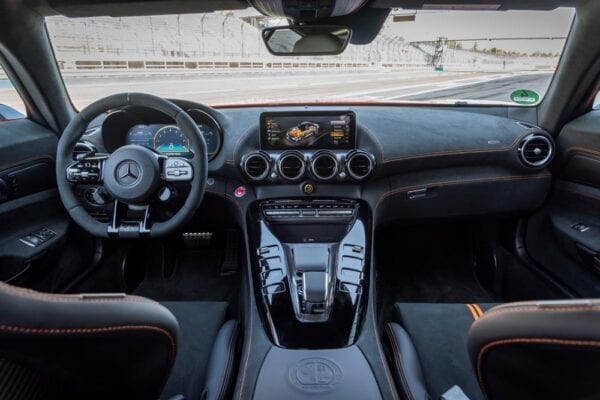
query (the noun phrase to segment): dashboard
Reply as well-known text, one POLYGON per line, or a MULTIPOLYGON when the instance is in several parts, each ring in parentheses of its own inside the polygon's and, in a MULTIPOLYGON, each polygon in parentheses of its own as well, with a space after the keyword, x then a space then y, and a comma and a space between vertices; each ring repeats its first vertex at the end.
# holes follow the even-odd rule
MULTIPOLYGON (((541 204, 550 186, 551 175, 546 168, 555 152, 553 137, 535 124, 535 109, 501 107, 421 107, 381 105, 259 105, 213 108, 185 100, 174 100, 198 125, 207 143, 209 155, 207 191, 241 205, 260 200, 313 197, 358 199, 366 201, 382 221, 510 212, 531 209, 541 204)), ((147 108, 128 107, 105 114, 82 139, 102 151, 111 152, 127 144, 145 146, 168 156, 193 157, 188 139, 167 116, 147 108)))

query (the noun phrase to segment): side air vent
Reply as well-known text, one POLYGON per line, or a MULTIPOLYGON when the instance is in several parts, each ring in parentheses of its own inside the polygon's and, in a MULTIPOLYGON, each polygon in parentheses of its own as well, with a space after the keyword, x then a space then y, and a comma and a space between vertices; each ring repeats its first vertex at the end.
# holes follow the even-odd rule
POLYGON ((84 141, 83 141, 76 143, 76 144, 74 148, 72 157, 74 161, 79 160, 79 159, 84 157, 88 154, 91 154, 97 152, 97 151, 96 147, 92 144, 88 142, 84 141))
POLYGON ((268 157, 264 154, 260 153, 253 153, 248 155, 244 161, 242 169, 248 178, 254 181, 259 181, 263 180, 267 177, 269 173, 270 161, 268 157))
POLYGON ((288 153, 284 153, 279 159, 278 164, 278 168, 280 176, 285 179, 289 181, 294 181, 300 179, 304 175, 305 169, 305 162, 303 157, 301 154, 294 152, 290 152, 288 153))
POLYGON ((319 153, 313 158, 311 163, 311 167, 313 174, 316 178, 320 180, 325 181, 332 179, 336 176, 339 168, 337 159, 334 154, 326 152, 324 153, 319 153))
POLYGON ((349 156, 347 160, 346 165, 348 172, 351 177, 356 180, 360 180, 364 179, 371 174, 374 168, 374 163, 371 157, 365 152, 357 151, 349 156))
POLYGON ((529 167, 539 168, 548 164, 552 157, 554 152, 554 146, 551 140, 544 135, 534 133, 524 138, 518 149, 519 155, 522 162, 529 167))

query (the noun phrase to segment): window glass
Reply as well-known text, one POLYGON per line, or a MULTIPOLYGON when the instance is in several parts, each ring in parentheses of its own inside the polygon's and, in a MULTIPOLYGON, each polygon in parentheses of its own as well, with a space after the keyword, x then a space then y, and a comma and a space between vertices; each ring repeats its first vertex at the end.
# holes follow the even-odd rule
POLYGON ((393 10, 375 39, 364 45, 350 44, 341 55, 279 56, 270 55, 261 39, 261 28, 285 24, 285 20, 268 18, 250 9, 199 14, 128 17, 109 17, 73 18, 54 16, 46 18, 46 24, 58 63, 73 103, 79 108, 110 94, 127 91, 142 91, 169 98, 180 98, 210 104, 355 101, 450 104, 500 104, 516 106, 534 106, 542 100, 555 71, 574 16, 574 8, 560 8, 548 11, 531 11, 393 10))
POLYGON ((0 67, 0 120, 7 120, 23 118, 26 116, 26 108, 22 99, 10 80, 7 76, 1 65, 0 67))

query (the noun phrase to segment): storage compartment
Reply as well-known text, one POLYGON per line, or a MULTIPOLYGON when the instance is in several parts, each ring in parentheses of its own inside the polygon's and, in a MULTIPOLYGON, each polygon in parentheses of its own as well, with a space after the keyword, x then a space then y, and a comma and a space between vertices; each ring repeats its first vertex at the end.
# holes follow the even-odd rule
POLYGON ((370 366, 360 349, 356 345, 341 349, 323 350, 291 350, 272 347, 268 353, 261 367, 253 398, 263 400, 277 399, 296 400, 302 400, 318 398, 323 400, 332 399, 365 399, 374 400, 381 399, 381 394, 373 373, 370 366))

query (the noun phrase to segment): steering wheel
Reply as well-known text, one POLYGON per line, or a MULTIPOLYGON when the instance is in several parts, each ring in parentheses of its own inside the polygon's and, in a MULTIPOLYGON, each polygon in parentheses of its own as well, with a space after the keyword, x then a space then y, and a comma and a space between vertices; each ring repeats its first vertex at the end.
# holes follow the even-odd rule
POLYGON ((202 134, 196 124, 188 114, 174 103, 156 96, 140 93, 124 93, 110 96, 92 103, 73 118, 65 129, 58 143, 56 167, 56 179, 61 200, 72 218, 86 231, 97 237, 118 237, 129 238, 166 236, 182 227, 194 214, 201 202, 204 194, 207 179, 208 161, 206 144, 202 134), (110 154, 92 155, 76 161, 72 157, 73 151, 88 125, 95 117, 107 111, 129 105, 148 107, 163 113, 172 118, 189 140, 192 159, 165 156, 139 145, 125 145, 110 154), (191 187, 186 200, 179 210, 167 221, 153 223, 150 201, 155 198, 160 188, 173 182, 189 182, 191 187), (115 201, 110 222, 104 223, 97 220, 89 214, 73 191, 73 186, 79 184, 102 185, 115 201))

